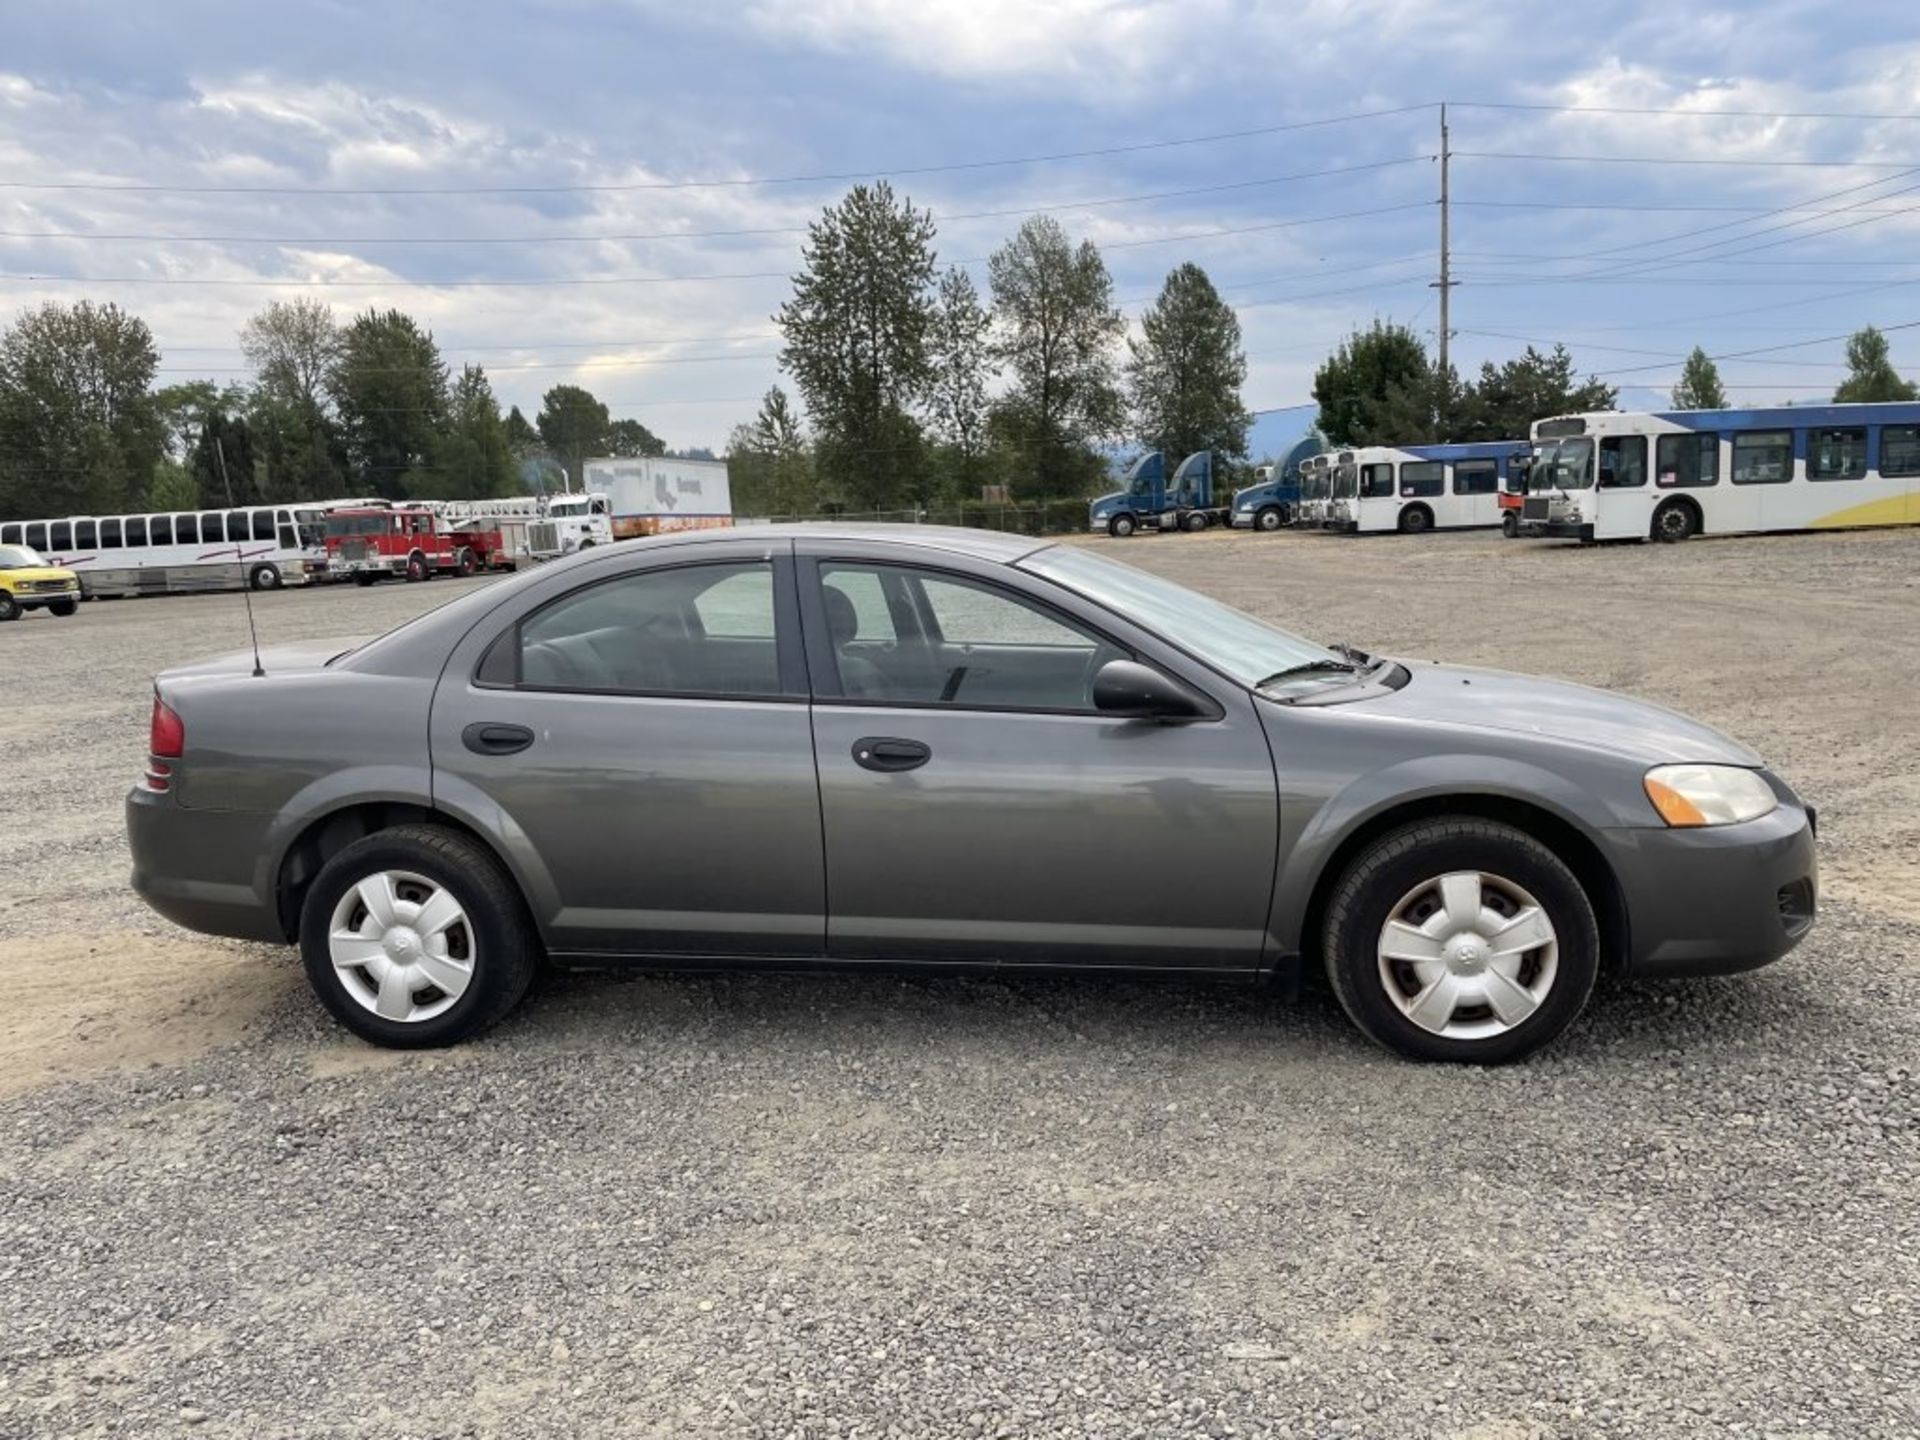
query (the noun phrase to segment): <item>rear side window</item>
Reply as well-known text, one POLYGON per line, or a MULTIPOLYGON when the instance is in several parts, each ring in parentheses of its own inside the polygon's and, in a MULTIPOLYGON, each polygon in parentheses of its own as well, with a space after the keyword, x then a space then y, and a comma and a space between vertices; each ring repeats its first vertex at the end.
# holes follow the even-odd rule
POLYGON ((43 521, 26 525, 25 544, 37 551, 44 552, 50 548, 48 541, 48 526, 43 521))
POLYGON ((50 548, 59 551, 66 551, 73 548, 73 527, 70 521, 52 522, 50 529, 50 548))
POLYGON ((0 525, 0 544, 18 544, 23 543, 22 536, 23 527, 17 523, 0 525))
POLYGON ((92 520, 74 521, 74 543, 76 548, 89 550, 99 548, 99 536, 96 522, 92 520))
POLYGON ((173 518, 168 516, 155 516, 149 523, 149 543, 156 545, 169 545, 174 543, 173 526, 173 518))
POLYGON ((1885 426, 1881 433, 1881 448, 1879 472, 1882 476, 1909 476, 1920 475, 1920 426, 1885 426))
POLYGON ((1732 438, 1732 479, 1735 484, 1787 483, 1793 478, 1793 433, 1787 430, 1737 433, 1732 438))
MULTIPOLYGON (((770 563, 688 565, 629 574, 577 590, 523 620, 517 630, 518 684, 528 689, 664 696, 750 698, 782 695, 775 631, 773 573, 770 563)), ((482 667, 485 680, 497 678, 492 653, 482 667)))
POLYGON ((1606 437, 1600 440, 1598 486, 1602 488, 1640 488, 1646 484, 1647 437, 1638 435, 1606 437))
POLYGON ((1807 475, 1810 480, 1846 480, 1864 478, 1867 471, 1867 430, 1863 427, 1817 429, 1810 432, 1807 456, 1807 475))
POLYGON ((1402 497, 1434 497, 1443 494, 1444 476, 1444 464, 1440 462, 1405 462, 1400 467, 1400 493, 1402 497))
POLYGON ((1662 488, 1715 486, 1718 481, 1719 437, 1711 434, 1668 434, 1656 439, 1656 484, 1662 488))
POLYGON ((1463 460, 1455 463, 1453 493, 1457 495, 1495 494, 1498 487, 1497 462, 1490 459, 1480 460, 1463 460))

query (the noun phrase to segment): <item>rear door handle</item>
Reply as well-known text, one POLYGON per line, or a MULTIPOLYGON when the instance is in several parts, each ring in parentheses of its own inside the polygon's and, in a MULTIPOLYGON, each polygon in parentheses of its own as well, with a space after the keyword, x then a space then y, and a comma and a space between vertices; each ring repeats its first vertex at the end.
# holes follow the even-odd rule
POLYGON ((463 743, 469 750, 481 755, 504 755, 516 753, 529 747, 536 739, 533 730, 522 725, 492 722, 479 722, 466 726, 462 733, 463 743))
POLYGON ((928 745, 915 740, 889 737, 864 737, 854 742, 852 752, 854 760, 864 768, 881 772, 898 772, 918 768, 930 760, 932 751, 928 745))

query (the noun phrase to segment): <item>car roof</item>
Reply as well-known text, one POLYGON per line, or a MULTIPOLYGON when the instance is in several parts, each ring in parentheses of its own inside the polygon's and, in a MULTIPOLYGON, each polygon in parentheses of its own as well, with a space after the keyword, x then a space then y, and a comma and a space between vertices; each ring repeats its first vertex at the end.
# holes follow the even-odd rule
POLYGON ((657 547, 736 540, 833 538, 863 540, 936 549, 1000 563, 1011 563, 1053 543, 1048 539, 975 528, 899 523, 810 522, 804 523, 749 524, 698 530, 676 531, 626 542, 622 545, 657 547))

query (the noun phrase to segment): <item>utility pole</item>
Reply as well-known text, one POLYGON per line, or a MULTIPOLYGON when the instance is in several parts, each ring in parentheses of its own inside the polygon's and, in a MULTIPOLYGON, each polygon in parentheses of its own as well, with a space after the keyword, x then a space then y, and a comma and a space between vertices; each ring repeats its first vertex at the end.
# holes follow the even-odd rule
POLYGON ((1449 186, 1450 150, 1446 108, 1443 102, 1440 107, 1440 242, 1438 291, 1439 307, 1438 365, 1443 377, 1448 373, 1450 344, 1450 291, 1453 285, 1450 276, 1450 193, 1449 186))

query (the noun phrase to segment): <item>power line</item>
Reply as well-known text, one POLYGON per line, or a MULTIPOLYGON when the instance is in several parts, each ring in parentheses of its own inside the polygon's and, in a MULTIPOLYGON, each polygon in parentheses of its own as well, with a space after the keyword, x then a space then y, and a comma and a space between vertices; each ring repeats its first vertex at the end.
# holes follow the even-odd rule
POLYGON ((1584 163, 1722 167, 1785 168, 1904 169, 1917 168, 1914 160, 1886 161, 1724 158, 1533 153, 1529 152, 1488 152, 1456 150, 1451 153, 1457 158, 1553 163, 1584 163))
POLYGON ((1448 99, 1446 103, 1457 108, 1571 114, 1599 114, 1657 116, 1698 119, 1731 118, 1848 120, 1875 121, 1920 121, 1920 113, 1902 112, 1889 113, 1814 111, 1773 111, 1742 109, 1700 110, 1681 107, 1643 107, 1551 104, 1448 99))
MULTIPOLYGON (((1773 354, 1781 350, 1848 341, 1852 336, 1848 334, 1837 334, 1812 339, 1754 348, 1747 350, 1712 355, 1707 358, 1715 362, 1742 359, 1754 356, 1773 354)), ((1641 366, 1623 367, 1595 373, 1603 375, 1615 375, 1635 373, 1653 369, 1663 369, 1674 361, 1641 366)), ((1920 328, 1920 319, 1875 327, 1884 334, 1920 328)))
MULTIPOLYGON (((1738 213, 1756 219, 1787 211, 1745 206, 1691 204, 1665 204, 1622 202, 1487 200, 1464 200, 1455 198, 1451 203, 1456 207, 1558 211, 1580 211, 1646 213, 1738 213)), ((1676 237, 1663 237, 1640 243, 1657 244, 1676 237)), ((1873 183, 1884 183, 1899 176, 1890 176, 1873 183)), ((1588 258, 1583 255, 1567 255, 1567 259, 1588 258)), ((1899 213, 1897 209, 1889 209, 1886 213, 1899 213)), ((1588 252, 1595 255, 1608 252, 1588 252)))
POLYGON ((1434 101, 1218 133, 1066 152, 900 167, 880 166, 848 171, 800 175, 720 178, 604 184, 526 186, 368 187, 320 186, 238 186, 172 185, 140 182, 0 181, 0 189, 196 194, 421 196, 618 193, 836 182, 1014 167, 1070 160, 1107 157, 1218 143, 1422 112, 1434 107, 1434 101))

